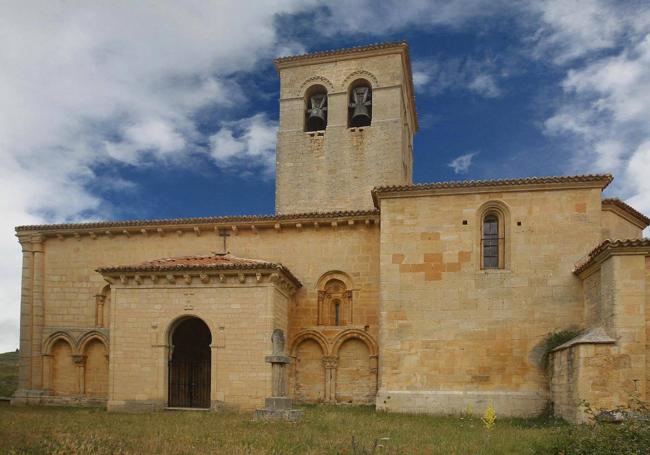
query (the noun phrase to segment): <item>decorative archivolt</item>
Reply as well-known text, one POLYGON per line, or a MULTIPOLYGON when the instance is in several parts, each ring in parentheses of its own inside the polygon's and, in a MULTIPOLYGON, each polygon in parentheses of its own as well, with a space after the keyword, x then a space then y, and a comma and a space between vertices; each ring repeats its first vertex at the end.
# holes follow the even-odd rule
POLYGON ((323 85, 327 89, 328 93, 334 92, 334 86, 326 77, 316 75, 308 78, 301 84, 299 91, 299 96, 304 97, 306 93, 309 88, 315 85, 323 85))
POLYGON ((376 357, 378 354, 378 345, 371 335, 360 329, 348 329, 341 332, 330 341, 319 331, 311 329, 306 329, 296 334, 292 340, 290 354, 295 357, 299 346, 303 342, 307 340, 314 340, 320 347, 324 357, 338 357, 339 350, 345 341, 352 339, 357 339, 366 344, 371 357, 376 357))
POLYGON ((44 341, 42 351, 44 355, 51 355, 52 349, 55 343, 62 340, 69 344, 73 356, 83 355, 87 346, 91 341, 96 340, 104 344, 107 354, 109 350, 109 343, 108 334, 103 331, 94 329, 90 330, 75 330, 64 329, 57 330, 50 334, 44 341))
POLYGON ((371 85, 373 89, 377 88, 379 85, 378 79, 371 73, 365 70, 358 70, 349 74, 345 79, 342 84, 342 90, 347 91, 350 84, 354 81, 358 79, 366 79, 371 85))
POLYGON ((354 290, 354 283, 349 275, 341 271, 334 270, 325 273, 320 277, 316 284, 316 288, 320 291, 324 291, 328 282, 332 280, 338 280, 344 283, 347 290, 354 290))

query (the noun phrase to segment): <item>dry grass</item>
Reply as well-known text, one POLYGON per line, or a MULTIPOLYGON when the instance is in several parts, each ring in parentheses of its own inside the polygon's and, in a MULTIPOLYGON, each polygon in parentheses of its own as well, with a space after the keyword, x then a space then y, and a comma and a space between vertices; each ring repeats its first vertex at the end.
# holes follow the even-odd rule
POLYGON ((304 420, 296 424, 255 422, 250 413, 220 413, 166 412, 142 414, 109 413, 96 409, 85 409, 0 406, 0 453, 47 454, 188 454, 205 453, 238 454, 306 454, 421 453, 450 455, 457 454, 526 454, 543 453, 551 444, 559 428, 557 423, 534 420, 498 420, 494 429, 488 433, 479 419, 404 415, 376 413, 371 408, 326 406, 306 407, 304 420), (377 439, 384 446, 371 451, 377 439))
POLYGON ((18 378, 18 361, 19 355, 17 351, 0 354, 0 397, 10 397, 17 388, 18 378))

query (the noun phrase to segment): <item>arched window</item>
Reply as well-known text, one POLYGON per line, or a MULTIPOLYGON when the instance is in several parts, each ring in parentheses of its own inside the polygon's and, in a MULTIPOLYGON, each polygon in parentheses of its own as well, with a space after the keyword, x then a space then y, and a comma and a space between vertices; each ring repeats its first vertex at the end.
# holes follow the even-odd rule
POLYGON ((364 79, 360 79, 355 81, 350 85, 348 119, 348 127, 362 127, 371 125, 372 115, 372 89, 370 83, 364 79))
POLYGON ((305 131, 312 132, 325 130, 327 125, 327 110, 328 96, 326 88, 321 85, 314 85, 307 90, 305 96, 305 131))
POLYGON ((335 278, 330 278, 324 284, 321 290, 318 291, 318 325, 341 326, 352 325, 352 291, 342 280, 335 278))
POLYGON ((482 248, 483 254, 483 269, 491 269, 500 268, 500 249, 499 220, 496 214, 489 213, 484 217, 483 222, 482 248))

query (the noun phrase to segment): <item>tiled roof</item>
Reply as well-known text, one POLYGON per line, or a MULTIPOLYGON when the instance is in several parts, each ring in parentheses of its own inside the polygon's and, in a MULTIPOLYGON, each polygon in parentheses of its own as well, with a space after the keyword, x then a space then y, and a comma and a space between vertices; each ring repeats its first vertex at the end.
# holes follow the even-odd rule
POLYGON ((187 256, 157 259, 148 261, 134 265, 110 266, 97 269, 96 271, 102 274, 112 273, 157 272, 161 272, 209 270, 234 270, 275 269, 284 272, 298 287, 302 287, 300 281, 284 266, 280 263, 271 262, 260 260, 236 257, 228 253, 226 254, 214 253, 209 255, 195 256, 187 256))
POLYGON ((558 346, 552 350, 552 352, 568 348, 580 344, 612 344, 616 342, 616 340, 608 335, 604 329, 600 327, 596 327, 591 329, 587 332, 576 337, 558 346))
POLYGON ((284 221, 311 219, 322 219, 341 218, 361 216, 374 216, 379 215, 379 210, 359 210, 354 211, 314 212, 298 214, 272 215, 233 216, 215 217, 203 217, 164 219, 143 220, 109 221, 82 223, 74 223, 18 226, 15 231, 21 231, 36 230, 41 231, 67 229, 90 229, 99 228, 132 227, 167 225, 181 225, 215 223, 246 223, 284 221))
POLYGON ((573 272, 579 274, 588 268, 600 254, 610 249, 631 248, 650 248, 650 238, 643 238, 641 239, 628 239, 616 240, 606 239, 597 246, 575 265, 573 272))
POLYGON ((477 180, 454 181, 427 183, 407 185, 382 186, 373 188, 373 194, 393 192, 404 192, 421 190, 438 189, 463 188, 473 188, 497 186, 516 185, 553 184, 589 182, 601 182, 604 189, 613 179, 612 175, 608 174, 589 174, 585 175, 565 176, 532 177, 513 179, 477 180))
POLYGON ((621 200, 616 198, 611 198, 607 199, 602 199, 602 206, 615 206, 625 211, 634 217, 645 223, 646 227, 650 224, 650 218, 649 218, 621 200))
POLYGON ((291 56, 287 56, 276 58, 273 62, 277 64, 280 63, 290 62, 320 57, 332 56, 357 53, 369 51, 402 47, 403 48, 408 48, 408 44, 403 41, 399 42, 391 42, 375 43, 367 45, 321 51, 291 56))

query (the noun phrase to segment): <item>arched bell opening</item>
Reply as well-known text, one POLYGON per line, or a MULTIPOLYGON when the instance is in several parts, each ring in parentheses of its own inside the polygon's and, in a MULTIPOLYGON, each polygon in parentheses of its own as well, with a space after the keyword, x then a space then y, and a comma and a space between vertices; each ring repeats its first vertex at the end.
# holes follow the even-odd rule
POLYGON ((211 348, 212 336, 209 328, 202 320, 196 317, 187 317, 177 322, 170 333, 169 379, 168 384, 168 406, 183 408, 210 408, 211 362, 211 348))
POLYGON ((308 132, 322 131, 326 129, 327 123, 328 97, 327 89, 322 85, 312 85, 305 93, 305 131, 308 132))
POLYGON ((350 85, 349 92, 348 127, 353 128, 370 126, 372 119, 372 86, 366 79, 357 79, 350 85))

